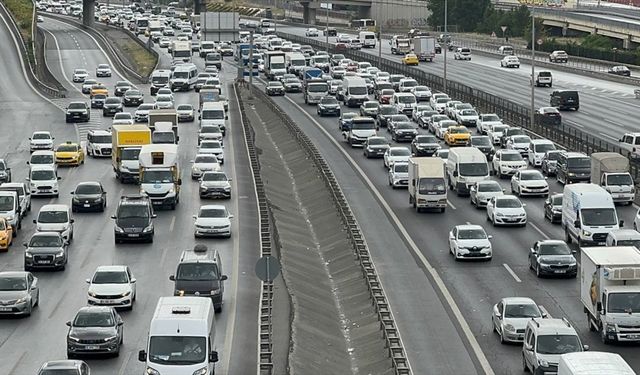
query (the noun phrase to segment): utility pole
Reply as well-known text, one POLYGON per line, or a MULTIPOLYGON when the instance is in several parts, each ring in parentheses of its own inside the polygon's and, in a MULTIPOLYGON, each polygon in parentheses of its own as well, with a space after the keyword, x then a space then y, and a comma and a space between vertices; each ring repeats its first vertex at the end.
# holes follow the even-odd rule
POLYGON ((378 66, 381 67, 382 65, 382 50, 381 52, 382 44, 382 25, 381 23, 378 27, 379 32, 378 37, 378 66))
POLYGON ((532 34, 531 39, 531 94, 530 123, 533 128, 535 121, 535 46, 536 42, 535 31, 535 5, 531 11, 531 20, 532 24, 531 33, 532 34))
POLYGON ((443 50, 444 62, 444 72, 443 76, 444 80, 443 90, 446 94, 447 90, 447 57, 448 45, 447 43, 449 38, 448 37, 447 26, 448 0, 445 0, 444 11, 444 39, 443 37, 444 46, 440 46, 443 50))
POLYGON ((325 3, 326 11, 326 27, 325 31, 326 39, 326 45, 327 53, 329 50, 329 3, 325 3))
MULTIPOLYGON (((250 37, 249 58, 248 64, 249 70, 249 98, 253 98, 252 88, 253 82, 253 73, 254 69, 253 62, 253 57, 254 37, 254 33, 252 29, 250 32, 250 37)), ((239 59, 242 59, 241 55, 239 59)))

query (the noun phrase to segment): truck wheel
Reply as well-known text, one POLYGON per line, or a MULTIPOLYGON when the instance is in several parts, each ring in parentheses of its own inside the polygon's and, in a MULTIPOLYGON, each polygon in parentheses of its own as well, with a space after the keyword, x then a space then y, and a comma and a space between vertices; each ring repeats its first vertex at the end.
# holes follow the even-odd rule
POLYGON ((600 330, 601 332, 600 334, 602 343, 606 345, 611 344, 612 342, 606 335, 604 325, 602 325, 600 330))

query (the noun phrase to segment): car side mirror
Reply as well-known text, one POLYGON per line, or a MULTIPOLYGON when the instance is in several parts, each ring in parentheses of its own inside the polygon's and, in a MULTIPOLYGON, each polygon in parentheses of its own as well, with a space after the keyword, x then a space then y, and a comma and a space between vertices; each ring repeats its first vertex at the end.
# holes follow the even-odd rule
POLYGON ((88 278, 86 279, 85 280, 86 283, 90 283, 92 281, 88 278))
POLYGON ((153 215, 150 217, 155 218, 157 217, 157 214, 153 213, 155 214, 151 214, 153 215))
POLYGON ((531 344, 525 343, 524 345, 524 349, 527 351, 531 351, 533 350, 533 346, 531 344))
POLYGON ((65 324, 69 327, 71 327, 71 321, 67 321, 65 324))
POLYGON ((74 194, 73 190, 72 192, 70 192, 71 195, 75 195, 74 194))
POLYGON ((234 216, 232 213, 230 216, 229 214, 229 218, 233 218, 234 216))
POLYGON ((222 275, 220 279, 222 281, 227 280, 228 278, 228 276, 226 275, 222 275))
POLYGON ((37 220, 35 219, 33 219, 33 223, 36 224, 37 222, 37 220))
POLYGON ((584 351, 588 351, 590 350, 590 346, 588 345, 583 345, 583 349, 584 351))
POLYGON ((488 235, 487 237, 488 239, 492 239, 494 237, 492 235, 488 235))
POLYGON ((525 207, 528 205, 523 203, 522 206, 525 207))
POLYGON ((597 302, 596 307, 597 311, 598 311, 602 314, 600 315, 604 315, 607 313, 603 310, 602 306, 602 302, 597 302))
POLYGON ((214 362, 218 362, 219 358, 218 356, 218 352, 216 351, 211 351, 209 355, 209 362, 216 363, 214 362))
POLYGON ((75 221, 75 219, 71 219, 70 222, 70 223, 74 223, 75 221))
POLYGON ((23 246, 26 247, 28 247, 28 244, 25 242, 23 242, 23 246))
POLYGON ((125 323, 123 321, 119 321, 118 323, 117 321, 117 326, 121 326, 125 323))
POLYGON ((580 220, 575 220, 574 223, 574 227, 576 228, 580 228, 581 226, 580 220))
POLYGON ((576 250, 572 250, 571 252, 573 255, 577 254, 577 251, 576 250))
POLYGON ((496 314, 495 314, 498 319, 502 319, 502 314, 500 312, 496 312, 496 314))
POLYGON ((142 362, 146 362, 147 358, 147 354, 145 350, 140 350, 138 353, 138 361, 142 362))
POLYGON ((193 219, 197 219, 197 215, 193 214, 195 215, 192 215, 193 219))
POLYGON ((137 279, 133 278, 129 281, 132 283, 136 283, 137 281, 137 279))
POLYGON ((116 219, 116 217, 117 216, 113 215, 109 218, 114 219, 116 219))
POLYGON ((177 280, 175 278, 175 275, 170 275, 169 278, 169 280, 173 281, 177 280))
MULTIPOLYGON (((28 181, 31 179, 28 177, 27 177, 24 179, 28 181)), ((28 162, 27 162, 28 164, 30 163, 28 162)))
POLYGON ((177 183, 179 184, 177 185, 182 185, 182 179, 178 179, 177 183))
POLYGON ((58 175, 57 180, 61 180, 61 177, 59 176, 58 175))
POLYGON ((620 220, 619 222, 619 226, 621 229, 624 225, 624 220, 620 220))

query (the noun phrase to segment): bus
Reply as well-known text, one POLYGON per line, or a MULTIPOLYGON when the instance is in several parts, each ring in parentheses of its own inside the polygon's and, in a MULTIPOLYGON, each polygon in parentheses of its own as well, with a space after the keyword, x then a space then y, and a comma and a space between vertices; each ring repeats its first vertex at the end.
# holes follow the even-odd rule
POLYGON ((141 17, 136 19, 136 24, 135 22, 136 30, 136 35, 144 34, 146 32, 149 25, 149 21, 146 17, 141 17))
POLYGON ((376 29, 376 21, 372 19, 357 19, 351 21, 351 27, 356 29, 360 31, 375 31, 376 29))

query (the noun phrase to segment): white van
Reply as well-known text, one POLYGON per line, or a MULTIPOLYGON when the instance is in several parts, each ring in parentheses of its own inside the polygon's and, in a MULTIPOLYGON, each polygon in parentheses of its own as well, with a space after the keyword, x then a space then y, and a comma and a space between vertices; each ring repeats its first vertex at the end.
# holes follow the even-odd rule
POLYGON ((411 93, 406 92, 404 93, 400 92, 394 94, 390 100, 390 104, 395 106, 399 113, 403 113, 411 118, 414 109, 417 105, 417 100, 415 96, 411 93))
POLYGON ((15 191, 0 191, 0 217, 7 219, 5 220, 11 225, 14 235, 21 227, 22 217, 18 193, 15 191))
POLYGON ((342 93, 344 104, 349 107, 356 107, 361 105, 365 101, 369 100, 368 92, 368 88, 365 79, 360 77, 354 76, 346 76, 343 78, 342 89, 342 93))
POLYGON ((463 147, 459 148, 451 148, 447 160, 446 167, 448 184, 450 188, 455 190, 458 195, 468 195, 471 187, 477 182, 489 179, 490 175, 486 157, 484 153, 475 147, 463 147))
POLYGON ((229 118, 224 109, 224 106, 222 102, 205 102, 199 112, 200 127, 211 125, 215 125, 219 126, 221 130, 224 136, 226 132, 226 120, 229 118))
POLYGON ((194 88, 196 82, 198 77, 198 72, 197 67, 193 64, 181 64, 176 66, 172 73, 170 81, 170 86, 172 91, 188 91, 194 88))
POLYGON ((36 219, 32 220, 35 225, 36 223, 36 231, 41 232, 58 232, 69 243, 73 238, 73 226, 74 220, 72 217, 71 210, 69 206, 65 204, 48 204, 41 207, 36 219))
POLYGON ((640 250, 640 234, 638 231, 631 229, 623 229, 621 228, 612 230, 607 236, 606 241, 606 246, 634 246, 640 250))
POLYGON ((542 163, 542 159, 547 151, 556 150, 555 144, 551 141, 547 139, 531 139, 527 153, 528 163, 535 167, 540 167, 542 163))
POLYGON ((160 297, 158 302, 150 325, 146 350, 140 350, 138 354, 138 360, 146 363, 147 373, 180 375, 207 374, 214 374, 214 367, 218 359, 218 353, 214 350, 215 334, 214 307, 211 299, 203 297, 160 297))
POLYGON ((590 245, 605 245, 607 236, 610 232, 622 226, 623 222, 618 220, 617 213, 612 196, 603 188, 595 184, 585 183, 576 183, 574 184, 568 184, 564 186, 562 213, 562 224, 565 234, 565 241, 570 244, 574 238, 578 242, 579 246, 590 245))
POLYGON ((376 44, 376 36, 374 32, 368 31, 360 31, 358 37, 358 38, 361 42, 363 48, 375 48, 376 44))
POLYGON ((287 68, 287 72, 298 75, 301 70, 306 66, 306 60, 303 54, 298 52, 289 52, 285 54, 285 64, 287 68))
POLYGON ((574 352, 560 355, 557 375, 575 375, 596 374, 619 375, 637 375, 620 355, 615 353, 589 351, 587 352, 574 352))

